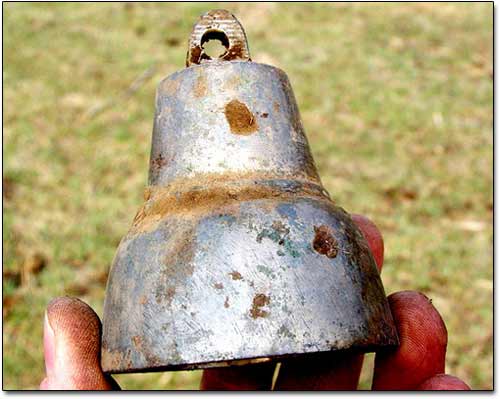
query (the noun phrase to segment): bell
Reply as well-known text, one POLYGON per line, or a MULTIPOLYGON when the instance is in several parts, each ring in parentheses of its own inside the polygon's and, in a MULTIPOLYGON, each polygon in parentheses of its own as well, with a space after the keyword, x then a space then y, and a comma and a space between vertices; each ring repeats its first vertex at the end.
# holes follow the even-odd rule
POLYGON ((376 265, 363 235, 345 211, 334 204, 322 185, 308 145, 293 92, 286 74, 278 68, 251 61, 245 33, 237 19, 224 9, 205 13, 194 26, 189 42, 186 67, 164 79, 157 90, 148 186, 145 192, 145 202, 136 215, 131 228, 119 244, 108 279, 103 317, 102 364, 104 372, 117 373, 191 369, 249 364, 320 352, 351 349, 366 352, 385 346, 398 344, 397 334, 376 265), (214 39, 220 40, 227 50, 214 60, 205 52, 204 43, 214 39))

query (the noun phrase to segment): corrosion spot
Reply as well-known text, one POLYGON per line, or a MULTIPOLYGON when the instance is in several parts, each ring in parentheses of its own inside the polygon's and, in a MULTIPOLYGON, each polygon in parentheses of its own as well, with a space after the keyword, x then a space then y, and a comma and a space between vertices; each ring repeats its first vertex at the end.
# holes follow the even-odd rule
POLYGON ((152 164, 153 168, 157 169, 157 170, 161 168, 167 164, 167 160, 163 157, 161 153, 157 156, 157 157, 152 160, 152 164))
POLYGON ((290 230, 283 222, 279 220, 275 220, 272 225, 272 228, 277 232, 283 235, 288 235, 290 231, 290 230))
POLYGON ((231 276, 233 280, 240 280, 242 279, 242 275, 237 271, 232 271, 232 272, 228 274, 231 276))
POLYGON ((244 135, 248 135, 256 131, 257 131, 258 127, 256 119, 252 112, 249 110, 245 104, 235 99, 226 104, 225 109, 225 115, 230 127, 231 132, 235 134, 244 135))
POLYGON ((191 49, 190 53, 190 57, 188 61, 187 59, 186 66, 189 66, 190 62, 192 64, 199 64, 202 53, 202 48, 199 46, 195 46, 191 49))
POLYGON ((139 299, 139 304, 143 305, 147 303, 147 297, 144 295, 142 295, 139 299))
POLYGON ((335 258, 338 253, 338 245, 337 241, 332 234, 331 230, 326 226, 322 225, 318 227, 314 226, 315 236, 312 245, 315 251, 330 258, 335 258))
POLYGON ((252 309, 251 307, 250 312, 251 317, 255 319, 259 317, 265 317, 269 314, 268 313, 267 311, 260 309, 270 303, 270 299, 267 295, 260 293, 261 294, 256 294, 253 299, 252 309))
POLYGON ((162 87, 164 92, 168 95, 171 96, 175 96, 177 93, 179 89, 180 85, 180 81, 174 79, 170 79, 165 82, 162 87))
POLYGON ((169 286, 166 291, 165 297, 166 299, 168 304, 170 305, 172 301, 174 296, 175 296, 175 291, 176 293, 175 287, 171 286, 169 286))
POLYGON ((142 338, 140 336, 136 335, 132 337, 132 341, 136 349, 140 350, 142 346, 142 338))
POLYGON ((232 45, 229 49, 226 54, 223 55, 222 59, 227 60, 232 60, 236 59, 243 58, 243 46, 240 42, 236 42, 232 44, 232 45))
POLYGON ((268 117, 268 113, 263 113, 260 115, 264 118, 267 118, 268 117))
POLYGON ((216 283, 215 282, 214 287, 219 290, 223 289, 223 287, 224 287, 222 283, 216 283))
POLYGON ((194 86, 193 93, 196 98, 204 97, 207 93, 207 83, 206 78, 204 74, 200 74, 198 77, 196 82, 194 86))
POLYGON ((280 110, 280 104, 278 102, 274 102, 273 104, 273 108, 275 112, 279 112, 280 110))
POLYGON ((296 335, 291 332, 285 325, 282 325, 278 331, 278 334, 285 337, 293 339, 296 339, 296 335))
POLYGON ((229 297, 226 296, 224 304, 224 307, 227 308, 230 306, 229 303, 229 297))
POLYGON ((235 75, 223 81, 223 88, 228 91, 237 89, 241 83, 241 79, 239 75, 235 75))

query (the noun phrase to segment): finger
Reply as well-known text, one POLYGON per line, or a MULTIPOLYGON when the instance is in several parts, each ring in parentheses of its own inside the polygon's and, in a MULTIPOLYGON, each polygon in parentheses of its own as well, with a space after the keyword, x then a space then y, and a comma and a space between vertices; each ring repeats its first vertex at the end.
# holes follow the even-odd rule
POLYGON ((302 357, 288 360, 282 363, 275 386, 275 390, 355 390, 357 387, 364 357, 362 354, 357 354, 336 352, 311 355, 306 358, 302 357))
POLYGON ((458 378, 450 375, 444 374, 439 374, 428 379, 418 386, 416 390, 470 390, 471 388, 464 382, 458 378))
POLYGON ((373 389, 380 390, 412 390, 429 378, 438 374, 444 373, 447 341, 447 331, 442 318, 426 296, 420 293, 412 291, 404 291, 393 294, 388 297, 390 306, 399 335, 400 343, 398 348, 376 353, 373 383, 373 389))
POLYGON ((75 298, 61 297, 50 302, 47 309, 44 324, 44 350, 47 376, 40 385, 40 389, 89 390, 109 390, 118 386, 110 377, 106 377, 102 371, 100 364, 101 338, 101 324, 97 315, 87 304, 75 298))
POLYGON ((204 370, 200 385, 200 389, 205 390, 270 390, 272 385, 272 381, 276 364, 273 362, 265 363, 242 366, 232 367, 216 368, 204 370))
POLYGON ((360 229, 368 243, 377 266, 380 272, 382 268, 383 264, 384 256, 384 243, 382 235, 380 231, 377 227, 371 220, 366 217, 362 215, 356 214, 351 214, 352 219, 360 229))

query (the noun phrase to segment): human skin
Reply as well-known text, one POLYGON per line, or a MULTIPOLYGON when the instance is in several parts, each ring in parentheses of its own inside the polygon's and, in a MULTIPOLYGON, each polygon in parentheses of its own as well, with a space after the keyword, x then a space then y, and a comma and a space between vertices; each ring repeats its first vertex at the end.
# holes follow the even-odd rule
MULTIPOLYGON (((390 295, 388 299, 401 342, 397 348, 386 349, 376 354, 372 390, 470 390, 469 386, 456 377, 445 374, 445 361, 447 342, 447 330, 441 316, 426 296, 414 291, 402 291, 390 295)), ((44 349, 46 376, 40 384, 40 389, 91 390, 104 390, 119 389, 118 385, 111 376, 104 374, 100 365, 101 339, 101 323, 97 315, 88 305, 76 298, 60 297, 49 302, 44 320, 44 349)), ((363 359, 363 354, 333 353, 282 361, 274 389, 279 390, 357 390, 363 359)), ((245 366, 208 369, 203 372, 200 388, 206 390, 270 390, 272 385, 275 363, 266 363, 245 366)), ((380 231, 369 219, 360 215, 351 215, 366 238, 378 268, 381 272, 384 256, 384 244, 380 231)))

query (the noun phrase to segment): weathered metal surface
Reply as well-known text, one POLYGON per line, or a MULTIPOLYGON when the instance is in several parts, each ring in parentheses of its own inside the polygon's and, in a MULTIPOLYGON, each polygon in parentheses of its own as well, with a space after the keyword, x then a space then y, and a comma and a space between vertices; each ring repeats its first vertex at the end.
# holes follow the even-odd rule
MULTIPOLYGON (((398 344, 397 335, 379 275, 365 240, 347 213, 333 203, 322 186, 309 149, 291 87, 285 73, 274 67, 241 60, 207 60, 173 74, 160 83, 157 93, 148 187, 145 193, 145 202, 137 214, 130 230, 119 245, 109 277, 104 310, 102 364, 104 370, 112 373, 141 371, 186 369, 243 364, 302 354, 352 348, 367 351, 381 346, 398 344)), ((227 17, 227 12, 216 11, 209 15, 227 17)), ((196 24, 193 36, 204 36, 196 24)))

